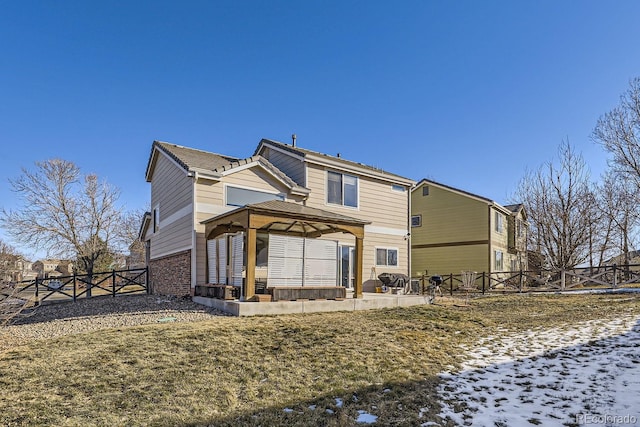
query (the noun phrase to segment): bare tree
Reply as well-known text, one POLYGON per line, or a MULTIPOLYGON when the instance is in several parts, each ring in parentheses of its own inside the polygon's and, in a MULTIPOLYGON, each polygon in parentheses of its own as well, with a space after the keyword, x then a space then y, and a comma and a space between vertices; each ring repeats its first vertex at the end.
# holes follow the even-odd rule
POLYGON ((0 327, 4 326, 8 324, 17 317, 24 312, 24 310, 33 305, 33 299, 20 295, 20 291, 14 282, 13 277, 20 254, 11 246, 0 240, 0 327))
POLYGON ((616 249, 618 254, 623 254, 621 261, 628 265, 630 261, 629 256, 635 239, 639 222, 637 207, 639 200, 634 183, 629 178, 627 174, 623 175, 611 169, 603 178, 603 181, 599 188, 600 200, 599 205, 603 213, 612 226, 612 247, 616 249))
POLYGON ((95 174, 82 175, 79 167, 69 161, 58 159, 36 162, 36 171, 30 171, 23 167, 21 176, 14 180, 10 180, 11 187, 20 197, 23 203, 19 210, 1 210, 0 223, 14 240, 23 245, 46 250, 49 256, 72 259, 77 258, 81 264, 79 267, 92 277, 96 260, 105 252, 117 234, 120 224, 121 210, 116 204, 119 194, 117 189, 104 182, 100 182, 95 174))
POLYGON ((593 210, 591 206, 593 195, 591 190, 589 172, 581 155, 575 153, 574 149, 567 141, 563 141, 558 148, 559 160, 557 165, 551 161, 541 166, 537 171, 527 172, 516 189, 516 199, 522 201, 526 208, 530 225, 529 242, 530 249, 540 254, 545 260, 549 267, 556 269, 565 269, 572 268, 587 260, 588 256, 589 227, 593 216, 593 210))
POLYGON ((11 282, 13 279, 13 273, 15 268, 15 264, 18 258, 18 255, 15 249, 11 246, 0 240, 0 282, 11 282))
POLYGON ((615 171, 629 177, 640 189, 640 77, 631 80, 628 90, 621 95, 620 102, 617 107, 600 117, 594 130, 592 136, 595 142, 601 145, 612 155, 611 164, 615 171))

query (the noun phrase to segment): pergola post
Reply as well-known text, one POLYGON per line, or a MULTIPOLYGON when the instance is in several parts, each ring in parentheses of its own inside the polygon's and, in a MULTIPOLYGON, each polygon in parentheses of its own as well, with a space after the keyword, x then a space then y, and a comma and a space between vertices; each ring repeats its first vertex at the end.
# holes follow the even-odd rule
POLYGON ((247 228, 247 240, 246 247, 247 255, 245 279, 245 299, 248 300, 255 295, 255 279, 256 257, 256 235, 257 233, 255 228, 247 228))
POLYGON ((355 281, 354 298, 363 298, 363 238, 356 236, 355 247, 355 281))

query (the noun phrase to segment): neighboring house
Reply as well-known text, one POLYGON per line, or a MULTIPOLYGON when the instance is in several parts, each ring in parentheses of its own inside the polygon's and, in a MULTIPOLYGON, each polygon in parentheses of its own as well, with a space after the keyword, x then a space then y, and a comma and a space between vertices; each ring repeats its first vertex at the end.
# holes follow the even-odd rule
POLYGON ((632 250, 626 253, 622 253, 605 261, 603 264, 610 266, 615 264, 618 265, 624 265, 628 264, 632 265, 636 264, 640 264, 640 251, 636 250, 632 250))
POLYGON ((525 210, 521 204, 502 206, 490 199, 423 178, 412 191, 412 271, 414 276, 459 274, 463 271, 472 271, 490 273, 527 270, 526 236, 528 227, 525 210))
POLYGON ((21 255, 2 253, 0 256, 0 282, 17 282, 25 280, 31 280, 37 278, 37 272, 33 271, 32 268, 33 263, 27 260, 21 255))
POLYGON ((74 266, 73 262, 69 260, 49 259, 34 261, 32 269, 37 272, 39 278, 46 278, 66 276, 72 275, 74 266))
MULTIPOLYGON (((126 258, 125 263, 125 269, 136 269, 145 268, 147 263, 146 255, 146 246, 144 241, 137 239, 129 245, 129 254, 126 258)), ((150 213, 146 212, 145 216, 149 215, 150 218, 150 213)))
POLYGON ((273 286, 342 286, 353 289, 355 297, 360 297, 363 290, 374 290, 376 276, 384 272, 409 274, 409 203, 412 180, 355 162, 305 149, 289 144, 263 139, 251 157, 241 159, 157 141, 153 142, 145 179, 151 183, 151 210, 141 229, 141 239, 146 242, 151 287, 156 294, 193 295, 196 285, 211 284, 227 284, 237 286, 244 299, 273 286))

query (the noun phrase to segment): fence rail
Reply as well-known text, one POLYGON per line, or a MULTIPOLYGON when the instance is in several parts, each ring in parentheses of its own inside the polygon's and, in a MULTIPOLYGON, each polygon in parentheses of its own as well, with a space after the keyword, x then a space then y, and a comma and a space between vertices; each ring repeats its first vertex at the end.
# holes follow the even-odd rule
MULTIPOLYGON (((615 289, 640 287, 640 264, 633 264, 615 265, 596 267, 585 267, 563 270, 528 271, 524 270, 488 273, 484 272, 477 272, 473 283, 469 286, 465 286, 462 272, 458 274, 439 275, 442 279, 441 290, 452 296, 470 292, 478 294, 501 293, 547 292, 606 289, 615 289)), ((419 277, 413 277, 414 291, 425 293, 431 276, 426 275, 419 277)))
POLYGON ((16 300, 29 301, 34 305, 51 302, 72 301, 100 296, 115 296, 125 294, 138 294, 149 293, 148 268, 124 270, 114 270, 107 272, 98 272, 90 276, 86 274, 75 274, 68 276, 53 277, 44 279, 40 278, 13 283, 11 287, 11 292, 0 292, 0 303, 9 298, 16 300))

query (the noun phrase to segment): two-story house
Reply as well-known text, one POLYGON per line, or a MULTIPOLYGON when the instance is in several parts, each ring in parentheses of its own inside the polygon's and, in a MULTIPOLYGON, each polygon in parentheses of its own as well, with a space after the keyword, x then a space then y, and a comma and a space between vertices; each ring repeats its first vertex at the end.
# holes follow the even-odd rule
POLYGON ((527 229, 526 214, 522 204, 503 206, 490 199, 430 180, 422 179, 412 191, 412 228, 412 272, 415 277, 422 274, 434 275, 459 274, 463 271, 494 273, 527 270, 526 237, 527 229))
POLYGON ((70 260, 50 259, 45 259, 43 260, 39 260, 33 263, 33 270, 37 272, 39 278, 49 278, 65 276, 73 274, 74 263, 70 260))
POLYGON ((159 141, 153 142, 145 179, 151 183, 151 209, 141 230, 141 239, 146 242, 151 287, 156 294, 193 295, 196 286, 204 284, 224 284, 236 286, 242 298, 247 299, 269 287, 340 286, 353 290, 355 298, 362 296, 363 290, 373 290, 377 276, 384 272, 409 274, 410 252, 410 222, 409 213, 410 191, 415 181, 370 166, 295 146, 295 138, 291 144, 262 139, 251 157, 237 158, 159 141))

